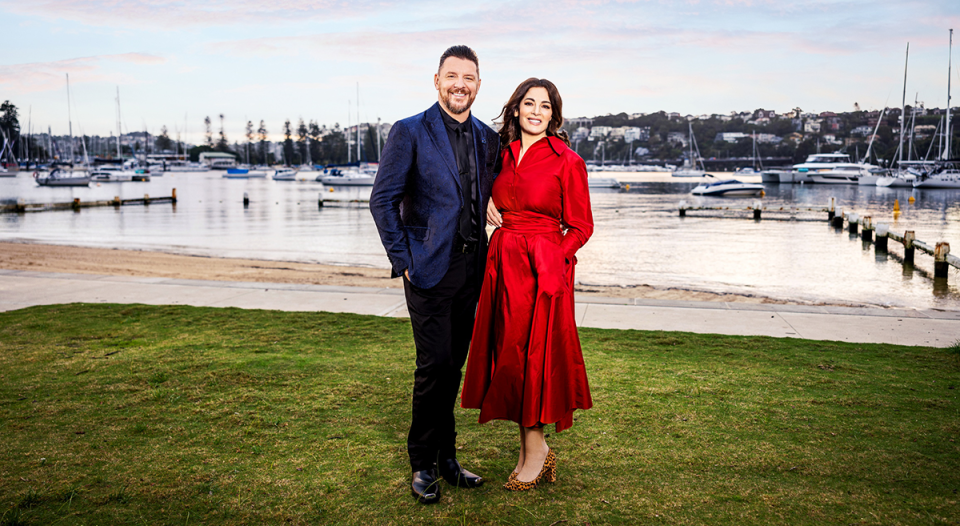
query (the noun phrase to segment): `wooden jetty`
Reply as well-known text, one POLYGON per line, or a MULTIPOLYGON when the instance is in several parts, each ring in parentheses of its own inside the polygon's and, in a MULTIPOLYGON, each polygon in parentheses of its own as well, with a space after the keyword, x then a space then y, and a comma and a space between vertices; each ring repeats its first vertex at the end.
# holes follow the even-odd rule
MULTIPOLYGON (((830 205, 823 207, 804 208, 794 207, 766 208, 758 200, 748 207, 688 207, 686 201, 681 201, 678 208, 680 217, 687 217, 688 212, 707 211, 711 213, 704 215, 697 214, 696 217, 711 217, 785 221, 826 221, 839 230, 846 228, 851 234, 859 235, 862 241, 873 243, 876 253, 887 254, 890 239, 901 244, 904 252, 902 263, 906 266, 914 266, 916 250, 934 257, 934 279, 948 279, 949 267, 960 269, 960 257, 950 254, 950 245, 946 242, 929 243, 916 239, 915 231, 907 230, 902 235, 892 231, 889 224, 882 222, 874 223, 871 216, 864 216, 851 212, 844 212, 842 208, 836 206, 836 198, 831 197, 830 205), (795 216, 799 212, 825 213, 827 217, 811 218, 800 218, 795 216), (764 212, 780 213, 782 215, 771 217, 764 217, 764 212), (783 217, 782 212, 787 212, 789 216, 783 217)), ((899 206, 897 202, 894 214, 898 214, 899 206)))
POLYGON ((122 199, 116 195, 113 200, 90 201, 81 201, 78 197, 69 202, 51 203, 27 203, 21 197, 16 204, 0 205, 0 213, 19 213, 64 210, 79 210, 84 208, 103 207, 116 207, 134 205, 147 205, 165 203, 177 204, 176 188, 173 188, 170 196, 158 197, 151 197, 146 193, 143 198, 122 199))

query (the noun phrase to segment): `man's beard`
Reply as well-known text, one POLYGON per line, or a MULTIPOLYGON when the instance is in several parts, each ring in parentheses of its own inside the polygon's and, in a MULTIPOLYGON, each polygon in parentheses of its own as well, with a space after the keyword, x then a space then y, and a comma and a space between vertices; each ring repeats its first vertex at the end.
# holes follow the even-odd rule
POLYGON ((458 115, 463 113, 469 110, 475 98, 475 94, 471 92, 466 92, 467 96, 465 100, 464 100, 459 107, 452 94, 448 90, 447 92, 444 101, 446 108, 452 113, 458 115))

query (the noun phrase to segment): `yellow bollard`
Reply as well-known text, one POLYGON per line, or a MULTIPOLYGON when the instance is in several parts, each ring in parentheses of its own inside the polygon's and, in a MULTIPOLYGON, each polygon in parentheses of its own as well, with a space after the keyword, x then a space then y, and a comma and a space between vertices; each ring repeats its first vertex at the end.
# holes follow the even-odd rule
POLYGON ((894 206, 893 210, 895 213, 900 212, 900 208, 899 201, 898 199, 895 199, 894 206))
POLYGON ((912 196, 911 195, 908 199, 908 202, 912 204, 915 202, 915 198, 912 196))
POLYGON ((625 190, 628 191, 630 190, 630 185, 628 182, 625 186, 625 190))

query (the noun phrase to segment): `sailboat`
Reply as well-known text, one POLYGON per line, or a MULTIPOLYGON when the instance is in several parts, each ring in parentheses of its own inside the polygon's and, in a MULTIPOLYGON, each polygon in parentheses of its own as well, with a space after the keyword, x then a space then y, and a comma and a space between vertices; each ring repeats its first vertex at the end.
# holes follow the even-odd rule
POLYGON ((947 107, 945 122, 945 147, 941 155, 941 160, 929 175, 922 175, 913 182, 914 188, 935 188, 960 189, 960 159, 950 159, 952 153, 951 144, 950 114, 951 96, 951 81, 950 77, 952 66, 952 41, 953 29, 949 29, 949 45, 947 107))
POLYGON ((672 177, 702 177, 706 175, 696 142, 695 137, 692 131, 692 123, 688 121, 689 139, 689 150, 688 157, 681 168, 672 173, 672 177), (701 168, 698 169, 698 163, 701 168))
POLYGON ((0 128, 0 134, 2 134, 3 142, 2 150, 0 148, 0 168, 0 177, 16 177, 19 169, 19 165, 13 157, 12 152, 13 146, 4 132, 0 128))
MULTIPOLYGON (((73 150, 72 117, 70 106, 69 74, 67 74, 66 79, 68 106, 68 119, 70 142, 71 147, 69 168, 67 169, 57 167, 47 174, 41 176, 35 175, 36 183, 41 186, 88 186, 90 181, 90 174, 85 170, 79 170, 74 168, 72 164, 74 159, 73 150)), ((86 160, 86 151, 85 142, 81 139, 84 150, 84 157, 86 160)))

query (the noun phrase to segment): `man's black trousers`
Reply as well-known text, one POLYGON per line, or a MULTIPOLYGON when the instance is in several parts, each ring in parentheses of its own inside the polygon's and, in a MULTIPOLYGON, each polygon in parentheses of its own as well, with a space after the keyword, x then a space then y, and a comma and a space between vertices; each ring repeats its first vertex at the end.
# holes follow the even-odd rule
POLYGON ((471 338, 479 295, 482 269, 476 253, 454 253, 448 271, 437 285, 429 289, 422 289, 414 286, 404 277, 405 295, 416 347, 416 370, 414 376, 412 408, 412 422, 408 438, 408 451, 413 472, 432 468, 438 459, 456 458, 454 409, 471 338))

